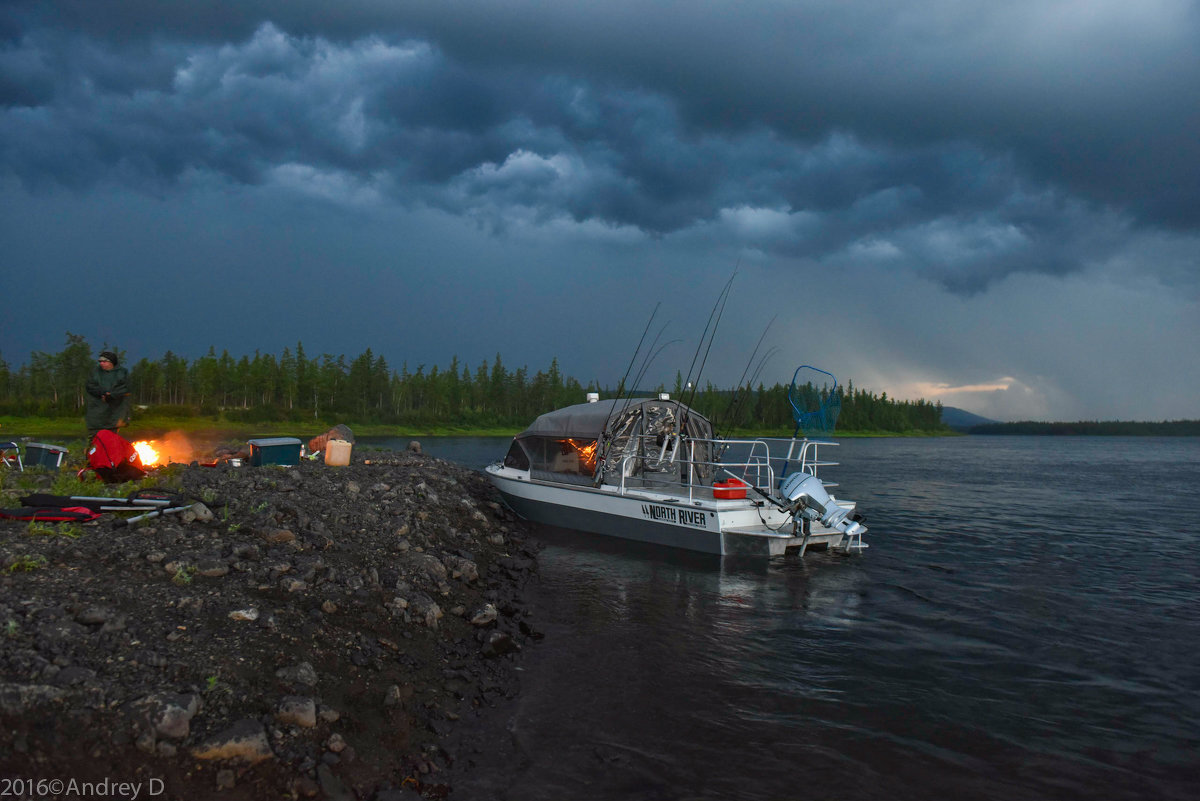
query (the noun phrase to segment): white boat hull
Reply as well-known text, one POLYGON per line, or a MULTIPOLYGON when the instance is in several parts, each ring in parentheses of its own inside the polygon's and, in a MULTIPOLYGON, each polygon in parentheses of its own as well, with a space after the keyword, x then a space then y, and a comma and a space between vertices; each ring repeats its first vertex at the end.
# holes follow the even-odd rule
MULTIPOLYGON (((793 531, 791 516, 759 498, 721 500, 691 496, 685 488, 656 487, 644 488, 579 486, 531 479, 528 472, 493 464, 484 471, 514 512, 532 522, 717 555, 781 556, 789 549, 843 547, 844 534, 812 522, 807 538, 793 531)), ((839 502, 844 508, 853 509, 853 503, 839 502)))

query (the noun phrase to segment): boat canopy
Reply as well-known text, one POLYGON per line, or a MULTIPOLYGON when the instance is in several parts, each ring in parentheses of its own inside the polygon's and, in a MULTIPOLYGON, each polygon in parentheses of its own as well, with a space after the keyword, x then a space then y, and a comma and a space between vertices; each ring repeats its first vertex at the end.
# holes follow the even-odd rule
POLYGON ((706 418, 680 402, 650 398, 636 399, 611 399, 568 406, 539 416, 517 439, 544 437, 598 440, 606 432, 610 435, 628 428, 632 421, 641 421, 639 433, 648 433, 669 424, 677 429, 675 421, 682 418, 686 421, 685 437, 712 438, 712 425, 706 418))
MULTIPOLYGON (((644 399, 615 399, 574 405, 541 415, 530 427, 516 437, 504 462, 507 466, 530 470, 533 478, 589 484, 595 480, 613 483, 634 476, 658 482, 679 481, 687 469, 680 458, 707 463, 711 455, 712 425, 706 418, 675 400, 644 399), (681 440, 690 442, 684 455, 680 448, 681 440)), ((710 478, 710 469, 690 467, 693 479, 702 481, 710 478)))

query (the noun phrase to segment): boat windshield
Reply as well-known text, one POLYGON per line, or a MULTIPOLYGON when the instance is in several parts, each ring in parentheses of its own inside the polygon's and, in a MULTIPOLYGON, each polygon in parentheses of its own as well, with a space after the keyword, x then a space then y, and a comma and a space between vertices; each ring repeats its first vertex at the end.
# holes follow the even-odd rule
POLYGON ((514 441, 505 460, 505 465, 538 472, 577 476, 592 477, 596 469, 597 448, 596 439, 531 436, 514 441))

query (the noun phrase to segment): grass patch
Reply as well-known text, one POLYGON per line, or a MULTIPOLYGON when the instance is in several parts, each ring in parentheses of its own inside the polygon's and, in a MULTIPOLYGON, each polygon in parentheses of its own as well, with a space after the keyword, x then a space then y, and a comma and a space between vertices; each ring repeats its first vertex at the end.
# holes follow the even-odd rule
POLYGON ((186 586, 191 584, 196 572, 196 567, 190 564, 183 564, 178 567, 172 576, 171 581, 179 586, 186 586))
POLYGON ((46 557, 42 555, 37 554, 33 555, 23 555, 18 557, 11 563, 7 569, 7 573, 26 572, 31 572, 46 566, 48 562, 46 557))
POLYGON ((35 520, 30 522, 27 527, 27 533, 33 536, 58 536, 75 539, 83 535, 82 529, 77 523, 69 522, 56 523, 52 522, 35 520))

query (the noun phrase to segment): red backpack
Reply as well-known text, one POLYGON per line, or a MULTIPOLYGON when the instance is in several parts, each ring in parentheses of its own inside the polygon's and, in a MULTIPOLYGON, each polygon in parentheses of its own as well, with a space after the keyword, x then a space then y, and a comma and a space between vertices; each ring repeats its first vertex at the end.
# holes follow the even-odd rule
POLYGON ((107 483, 117 483, 141 479, 146 475, 146 471, 142 468, 139 455, 133 445, 113 431, 101 430, 95 436, 87 452, 87 466, 79 471, 79 477, 89 469, 93 470, 100 479, 107 483))

